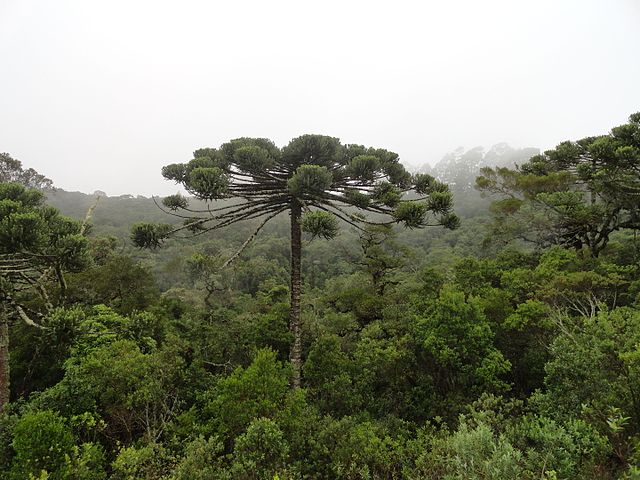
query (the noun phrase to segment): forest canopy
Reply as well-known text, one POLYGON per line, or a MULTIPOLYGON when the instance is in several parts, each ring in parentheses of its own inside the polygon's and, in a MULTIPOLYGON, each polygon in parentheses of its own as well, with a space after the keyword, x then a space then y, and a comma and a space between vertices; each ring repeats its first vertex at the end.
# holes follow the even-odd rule
POLYGON ((563 143, 546 152, 500 146, 454 152, 428 173, 409 173, 391 151, 341 143, 333 137, 302 135, 281 149, 266 139, 243 138, 196 151, 192 159, 163 167, 163 176, 181 185, 189 194, 163 198, 104 197, 54 190, 50 181, 4 154, 0 190, 0 477, 12 480, 385 479, 631 479, 640 477, 640 244, 637 239, 640 183, 640 114, 607 134, 563 143))

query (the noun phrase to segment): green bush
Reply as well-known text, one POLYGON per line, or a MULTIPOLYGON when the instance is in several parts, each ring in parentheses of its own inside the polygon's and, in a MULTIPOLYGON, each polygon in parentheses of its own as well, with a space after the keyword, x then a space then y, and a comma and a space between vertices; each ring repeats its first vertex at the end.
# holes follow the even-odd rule
POLYGON ((232 477, 237 479, 258 480, 272 480, 274 476, 285 471, 289 452, 289 447, 279 426, 272 420, 265 418, 260 418, 252 421, 245 433, 236 438, 234 450, 234 461, 231 468, 232 477))
POLYGON ((72 453, 74 443, 71 431, 63 418, 51 411, 28 412, 15 424, 12 446, 15 452, 11 471, 12 477, 17 480, 26 478, 30 475, 38 476, 44 470, 50 473, 50 479, 61 479, 66 478, 66 471, 67 459, 72 453))

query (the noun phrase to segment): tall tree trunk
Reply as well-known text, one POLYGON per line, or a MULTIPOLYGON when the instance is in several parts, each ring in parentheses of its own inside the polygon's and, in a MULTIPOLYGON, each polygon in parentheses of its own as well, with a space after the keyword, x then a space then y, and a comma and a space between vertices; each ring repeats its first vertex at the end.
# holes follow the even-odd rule
POLYGON ((9 402, 10 398, 10 380, 9 357, 9 336, 8 319, 5 308, 0 305, 0 411, 2 411, 9 402))
POLYGON ((301 205, 296 199, 292 199, 290 212, 291 216, 291 277, 290 300, 290 318, 289 327, 293 337, 293 342, 290 349, 290 360, 293 368, 291 383, 294 388, 299 388, 301 384, 302 351, 301 332, 301 306, 300 302, 301 290, 301 227, 300 223, 301 215, 301 205))

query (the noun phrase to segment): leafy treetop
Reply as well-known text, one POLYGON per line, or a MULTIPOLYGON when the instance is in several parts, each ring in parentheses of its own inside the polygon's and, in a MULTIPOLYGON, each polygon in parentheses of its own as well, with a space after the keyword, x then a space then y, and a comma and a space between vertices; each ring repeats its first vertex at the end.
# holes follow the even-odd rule
POLYGON ((212 230, 240 221, 267 215, 271 217, 290 208, 294 200, 306 214, 302 224, 304 230, 315 236, 332 237, 337 233, 337 217, 359 229, 370 221, 350 207, 375 214, 386 215, 386 223, 400 222, 411 229, 436 224, 455 229, 460 221, 452 211, 452 197, 446 185, 425 174, 410 175, 400 163, 397 154, 386 150, 348 144, 344 145, 336 138, 318 135, 305 135, 294 139, 285 148, 278 148, 271 140, 259 138, 239 138, 226 143, 219 148, 203 148, 194 152, 194 157, 190 162, 167 165, 162 170, 163 176, 184 186, 189 193, 198 199, 210 201, 236 198, 235 202, 202 210, 192 210, 186 197, 179 194, 166 197, 163 201, 164 206, 176 215, 185 217, 185 225, 173 229, 166 225, 139 225, 134 229, 133 240, 138 246, 149 247, 158 246, 162 239, 172 233, 186 229, 196 232, 212 230), (407 200, 402 195, 413 189, 418 195, 407 200))
POLYGON ((13 300, 13 293, 33 288, 42 298, 47 308, 52 308, 42 283, 53 277, 60 285, 60 295, 63 296, 66 285, 63 275, 63 271, 80 271, 88 262, 87 251, 87 240, 82 231, 82 223, 63 216, 54 208, 44 204, 44 197, 41 192, 16 183, 0 183, 0 301, 9 304, 29 324, 22 307, 13 300))
MULTIPOLYGON (((501 168, 483 168, 476 182, 477 188, 484 192, 502 196, 504 200, 494 203, 493 210, 499 215, 515 217, 527 211, 525 207, 533 206, 547 215, 549 221, 540 223, 541 227, 538 239, 579 249, 586 248, 592 256, 597 256, 607 244, 611 233, 621 229, 640 229, 640 112, 630 116, 627 124, 613 128, 609 134, 561 143, 554 149, 533 157, 517 169, 501 168)), ((525 222, 530 226, 536 224, 531 216, 531 221, 525 222)))
POLYGON ((24 169, 20 161, 11 157, 9 153, 0 153, 0 182, 13 182, 21 184, 27 187, 41 190, 53 188, 53 182, 49 179, 32 168, 24 169))

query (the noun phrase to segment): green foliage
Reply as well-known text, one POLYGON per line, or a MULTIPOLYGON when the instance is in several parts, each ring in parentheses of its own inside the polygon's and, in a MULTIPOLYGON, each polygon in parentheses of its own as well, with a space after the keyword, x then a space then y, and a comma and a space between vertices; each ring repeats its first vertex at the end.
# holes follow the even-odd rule
POLYGON ((134 245, 141 248, 156 248, 160 246, 164 237, 171 231, 172 227, 166 224, 154 225, 146 223, 137 223, 132 228, 131 239, 134 245))
POLYGON ((180 345, 168 345, 151 353, 143 353, 134 341, 114 338, 101 338, 101 333, 95 332, 97 345, 83 349, 65 365, 65 375, 61 382, 37 397, 36 404, 53 407, 68 415, 94 412, 107 423, 103 435, 128 444, 141 435, 149 441, 157 439, 166 427, 166 422, 177 415, 182 393, 180 387, 189 372, 185 367, 180 345))
POLYGON ((428 209, 436 213, 442 214, 446 214, 451 210, 452 206, 452 195, 447 191, 442 192, 433 192, 430 196, 427 205, 428 209))
MULTIPOLYGON (((586 163, 572 167, 575 152, 633 162, 636 152, 626 144, 617 149, 606 138, 559 146, 554 153, 532 158, 520 172, 502 171, 484 179, 489 188, 522 188, 524 192, 493 206, 493 213, 468 187, 474 167, 491 164, 479 149, 456 154, 437 168, 461 162, 460 170, 428 170, 441 179, 453 179, 457 202, 466 206, 459 231, 419 231, 395 227, 461 223, 451 210, 449 187, 429 174, 408 175, 393 152, 342 144, 332 137, 303 136, 281 149, 266 139, 236 139, 216 149, 199 149, 191 162, 164 167, 163 174, 183 185, 203 170, 219 170, 228 183, 227 192, 203 184, 211 195, 222 195, 217 204, 175 195, 163 200, 165 209, 183 216, 183 207, 197 211, 184 229, 200 233, 237 215, 209 220, 212 215, 247 214, 245 223, 229 224, 215 236, 165 241, 163 253, 118 246, 133 218, 162 219, 152 199, 106 197, 96 211, 94 231, 111 235, 106 238, 88 237, 85 262, 58 263, 67 271, 65 301, 57 300, 62 287, 52 287, 53 274, 42 281, 53 292, 50 310, 35 289, 11 291, 29 314, 45 312, 39 330, 23 324, 9 308, 13 400, 0 416, 0 478, 223 480, 240 479, 552 479, 635 478, 640 467, 637 393, 640 376, 639 330, 640 249, 631 229, 613 233, 598 258, 558 246, 533 250, 517 241, 507 250, 498 242, 482 243, 488 213, 504 217, 504 233, 527 234, 546 227, 551 238, 560 238, 552 221, 555 214, 591 222, 590 192, 573 187, 576 176, 602 181, 586 163), (290 226, 287 208, 298 200, 304 231, 337 231, 337 220, 352 224, 331 242, 309 242, 301 259, 301 343, 305 388, 292 388, 290 352, 290 226), (313 188, 315 172, 331 183, 294 195, 287 184, 300 170, 313 188), (284 214, 270 218, 259 241, 247 246, 226 269, 221 268, 263 221, 281 209, 284 214), (265 187, 252 201, 270 200, 253 211, 242 211, 245 192, 265 187), (553 212, 533 206, 539 200, 555 206, 553 212), (512 217, 519 216, 523 224, 513 227, 512 217)), ((38 212, 38 232, 24 232, 24 240, 58 252, 74 252, 78 226, 44 205, 40 194, 10 185, 0 207, 3 215, 38 212)), ((49 197, 82 219, 93 198, 58 191, 49 197)), ((636 141, 634 125, 611 132, 621 143, 636 141)), ((166 235, 150 227, 159 245, 166 235)), ((170 229, 183 229, 181 218, 170 229)))
POLYGON ((572 418, 578 411, 586 415, 602 433, 619 434, 611 429, 611 408, 619 409, 621 416, 636 419, 625 424, 623 430, 634 434, 639 433, 636 413, 640 407, 636 393, 636 386, 640 380, 640 366, 638 350, 640 343, 640 315, 635 309, 619 308, 611 312, 603 312, 592 318, 579 320, 557 337, 551 346, 552 357, 545 367, 546 392, 536 398, 550 417, 563 419, 572 418))
POLYGON ((438 183, 434 177, 430 175, 426 174, 415 174, 414 179, 415 189, 417 193, 422 194, 426 194, 433 190, 435 185, 438 183))
POLYGON ((269 151, 261 146, 255 145, 247 145, 235 149, 233 156, 234 161, 238 164, 241 169, 250 172, 258 172, 273 168, 275 162, 269 151))
POLYGON ((329 334, 316 339, 309 351, 304 368, 305 377, 308 385, 310 397, 322 412, 330 412, 338 416, 345 415, 356 410, 362 406, 362 399, 354 384, 354 377, 356 372, 348 356, 342 349, 340 338, 334 334, 329 334))
POLYGON ((8 153, 0 153, 0 182, 7 183, 11 182, 20 184, 26 187, 41 190, 53 188, 53 182, 40 173, 36 172, 33 168, 24 169, 20 161, 11 157, 8 153))
POLYGON ((0 210, 3 214, 0 218, 0 253, 11 254, 27 252, 44 256, 54 257, 61 268, 70 269, 80 269, 86 262, 86 252, 87 240, 80 234, 81 228, 80 222, 61 216, 57 210, 44 205, 44 196, 38 191, 28 189, 21 185, 14 183, 0 183, 0 210))
POLYGON ((223 445, 217 438, 213 437, 205 440, 203 437, 198 437, 187 445, 184 457, 179 461, 169 478, 172 480, 199 480, 222 479, 230 478, 224 466, 223 445))
POLYGON ((113 474, 110 478, 114 480, 154 480, 163 477, 168 470, 168 455, 163 446, 153 443, 140 447, 133 446, 122 448, 115 459, 112 464, 113 474))
MULTIPOLYGON (((472 427, 463 421, 457 430, 450 435, 428 438, 424 450, 417 459, 415 468, 409 477, 414 479, 425 478, 444 478, 454 480, 469 480, 526 478, 522 464, 522 453, 513 447, 506 437, 502 435, 496 435, 489 426, 482 423, 472 427)), ((544 476, 535 478, 548 478, 544 476)), ((546 474, 544 469, 541 474, 546 474)))
POLYGON ((425 352, 437 366, 440 388, 471 388, 503 391, 509 387, 501 378, 510 368, 510 364, 492 344, 494 333, 483 312, 479 301, 475 298, 465 299, 463 294, 454 290, 444 289, 435 304, 429 308, 417 319, 416 334, 425 352))
POLYGON ((211 200, 223 197, 228 191, 229 185, 229 181, 223 170, 217 167, 206 168, 202 167, 198 167, 191 170, 184 184, 188 191, 197 198, 205 200, 211 200))
POLYGON ((338 220, 332 213, 320 211, 306 213, 302 218, 302 231, 311 235, 313 238, 320 237, 327 239, 331 239, 337 236, 339 229, 338 220))
POLYGON ((172 195, 165 197, 162 201, 163 205, 173 211, 180 209, 184 209, 189 206, 189 202, 187 198, 179 194, 174 194, 176 195, 172 195))
POLYGON ((395 207, 399 203, 401 198, 401 194, 400 190, 396 186, 389 182, 380 182, 376 184, 371 197, 374 202, 386 206, 391 207, 395 207))
POLYGON ((440 225, 450 230, 454 230, 460 227, 461 223, 460 219, 456 214, 452 212, 448 212, 440 216, 438 220, 440 225))
POLYGON ((209 398, 205 407, 205 413, 209 420, 213 432, 221 435, 235 437, 245 430, 253 419, 262 417, 269 418, 274 418, 283 413, 289 400, 293 400, 289 394, 289 368, 277 361, 275 352, 268 349, 258 351, 251 365, 245 369, 239 366, 229 377, 220 379, 215 388, 207 394, 209 398))
MULTIPOLYGON (((38 326, 38 322, 58 304, 64 303, 66 294, 65 272, 82 270, 89 262, 85 229, 81 223, 61 215, 55 208, 45 205, 42 193, 17 183, 0 183, 0 289, 0 322, 3 333, 0 363, 3 367, 0 382, 1 410, 9 398, 10 371, 8 322, 10 318, 19 318, 21 322, 31 327, 38 326)), ((36 363, 32 360, 31 367, 27 369, 29 375, 36 370, 36 363)))
POLYGON ((335 278, 328 281, 326 285, 324 301, 338 312, 342 313, 353 312, 359 323, 363 325, 368 323, 380 317, 381 309, 384 303, 384 299, 377 296, 375 292, 370 289, 366 277, 361 274, 354 274, 354 275, 335 278))
POLYGON ((392 227, 385 225, 370 225, 360 235, 360 245, 363 257, 361 263, 366 273, 370 276, 372 285, 378 294, 382 296, 388 286, 399 283, 396 277, 397 271, 409 263, 412 253, 409 249, 396 242, 397 235, 392 227))
POLYGON ((320 457, 316 459, 318 471, 323 472, 323 478, 331 478, 348 480, 385 478, 392 479, 402 479, 402 474, 404 446, 402 437, 395 435, 382 425, 369 421, 346 416, 339 420, 326 419, 322 429, 318 434, 317 446, 312 455, 320 457))
POLYGON ((48 471, 55 478, 64 478, 63 473, 65 465, 65 457, 71 454, 73 443, 73 437, 63 418, 51 411, 42 411, 25 414, 16 424, 13 431, 13 439, 12 446, 15 452, 11 472, 14 478, 22 479, 32 475, 39 475, 42 470, 48 471))
POLYGON ((272 420, 265 418, 259 418, 252 421, 245 433, 236 438, 234 449, 234 462, 230 468, 233 478, 264 480, 272 480, 277 473, 282 473, 285 469, 289 452, 289 447, 279 426, 272 420))
POLYGON ((504 324, 505 327, 510 329, 523 330, 532 325, 540 325, 548 327, 552 327, 552 324, 548 317, 550 310, 547 304, 537 300, 528 300, 523 303, 518 305, 515 311, 505 319, 504 324))
POLYGON ((105 461, 103 448, 99 445, 91 443, 85 443, 79 446, 73 446, 71 457, 65 457, 67 468, 70 472, 68 476, 69 480, 81 479, 92 480, 105 480, 108 478, 104 466, 105 461))
MULTIPOLYGON (((394 209, 404 194, 414 189, 413 178, 400 163, 397 154, 380 149, 367 148, 357 145, 342 145, 337 138, 319 135, 302 135, 280 149, 267 139, 241 138, 225 143, 218 149, 207 148, 196 151, 193 159, 187 163, 166 166, 161 173, 167 178, 181 184, 195 197, 206 202, 206 208, 196 209, 188 208, 182 198, 174 196, 165 201, 165 206, 174 211, 173 215, 183 220, 182 226, 171 229, 165 225, 135 224, 130 237, 136 246, 156 249, 167 236, 186 231, 196 235, 226 227, 242 221, 263 218, 237 251, 222 264, 224 268, 237 258, 266 224, 284 212, 289 212, 291 233, 290 310, 290 329, 293 334, 290 355, 292 366, 292 380, 295 387, 301 387, 301 312, 300 307, 302 246, 300 238, 302 228, 313 236, 336 237, 339 218, 362 231, 362 225, 384 223, 384 219, 367 220, 364 212, 386 216, 413 228, 425 226, 427 213, 441 216, 438 224, 453 229, 459 225, 452 213, 452 198, 446 185, 432 182, 429 193, 413 199, 415 206, 394 209), (209 204, 215 200, 232 200, 227 204, 209 204), (354 213, 350 206, 363 211, 354 213)), ((210 305, 212 291, 209 287, 205 303, 210 305)))
POLYGON ((376 174, 380 167, 380 160, 375 155, 360 155, 351 159, 348 167, 351 173, 351 175, 357 178, 361 178, 366 181, 373 182, 376 174))
POLYGON ((508 197, 493 209, 497 216, 495 226, 496 232, 513 219, 520 224, 511 235, 520 235, 520 229, 534 229, 536 235, 530 238, 540 244, 553 243, 580 250, 584 248, 596 258, 607 245, 611 234, 620 229, 640 229, 637 195, 640 190, 640 184, 637 173, 637 164, 640 158, 639 126, 632 115, 627 124, 615 128, 607 135, 585 138, 576 142, 563 142, 554 149, 533 157, 517 170, 502 168, 493 169, 488 167, 482 170, 475 186, 482 191, 508 197), (544 218, 538 223, 535 217, 540 218, 536 211, 525 206, 532 206, 542 212, 544 218))
POLYGON ((607 440, 585 422, 578 420, 570 421, 565 427, 548 418, 537 416, 524 416, 508 428, 507 434, 511 440, 512 444, 520 449, 524 454, 523 462, 526 474, 533 479, 538 472, 556 473, 557 478, 579 478, 590 479, 597 475, 596 466, 605 459, 610 452, 610 447, 607 440))
POLYGON ((13 440, 11 444, 15 453, 13 457, 11 468, 8 472, 9 477, 16 480, 34 477, 42 478, 41 474, 46 478, 53 480, 70 480, 82 478, 88 480, 106 480, 106 474, 102 466, 104 461, 102 448, 89 442, 76 447, 71 431, 65 419, 53 412, 46 410, 25 413, 17 422, 13 429, 13 440))
POLYGON ((154 279, 149 269, 127 256, 117 255, 112 255, 101 265, 96 265, 79 273, 67 276, 67 295, 70 301, 83 302, 93 305, 104 304, 123 314, 127 314, 148 308, 157 302, 159 297, 159 292, 154 279))
POLYGON ((347 192, 345 193, 348 203, 358 208, 365 209, 371 204, 371 198, 366 194, 356 190, 347 190, 347 192))
POLYGON ((427 205, 406 201, 404 202, 400 202, 396 207, 394 214, 395 221, 401 222, 408 228, 418 228, 424 226, 427 212, 427 205))
POLYGON ((610 452, 608 441, 583 422, 575 421, 563 426, 546 417, 525 415, 520 418, 508 418, 490 408, 475 411, 469 416, 462 416, 456 430, 450 433, 446 429, 436 433, 428 432, 423 437, 419 437, 413 446, 420 453, 407 478, 495 479, 517 478, 526 479, 583 479, 600 478, 598 466, 610 452))
POLYGON ((332 175, 325 166, 315 165, 301 165, 287 182, 289 192, 299 198, 311 198, 320 196, 332 185, 332 175))

